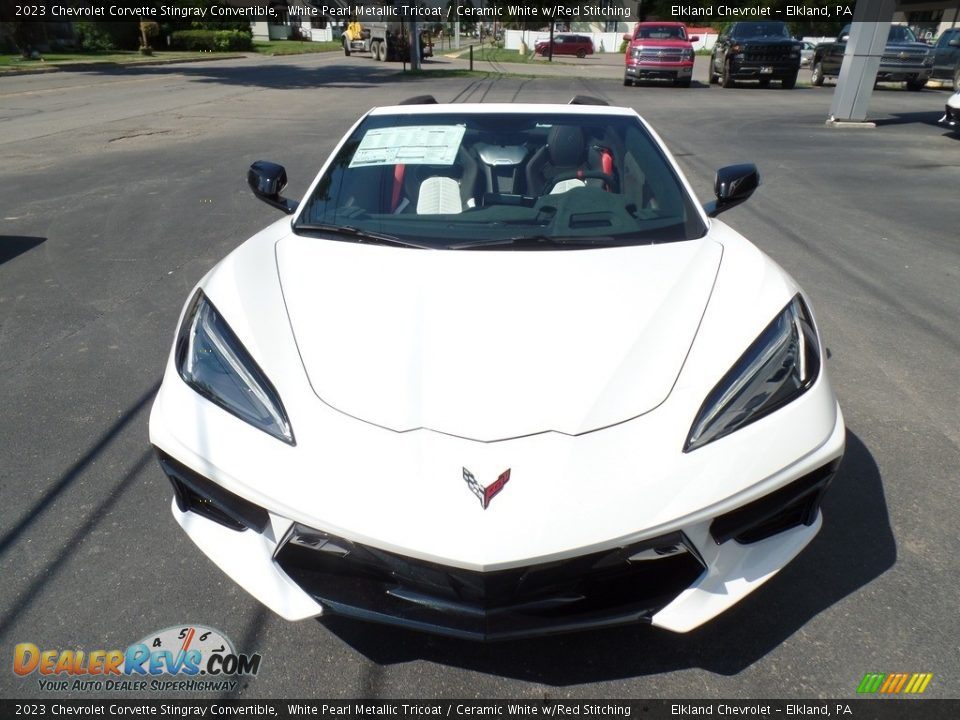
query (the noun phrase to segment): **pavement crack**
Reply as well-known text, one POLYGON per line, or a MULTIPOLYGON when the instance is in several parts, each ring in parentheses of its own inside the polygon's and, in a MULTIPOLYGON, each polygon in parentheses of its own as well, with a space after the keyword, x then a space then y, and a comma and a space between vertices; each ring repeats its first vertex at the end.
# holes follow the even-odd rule
POLYGON ((109 139, 108 142, 111 143, 123 140, 149 136, 169 134, 172 130, 166 129, 168 130, 150 130, 136 131, 109 139))

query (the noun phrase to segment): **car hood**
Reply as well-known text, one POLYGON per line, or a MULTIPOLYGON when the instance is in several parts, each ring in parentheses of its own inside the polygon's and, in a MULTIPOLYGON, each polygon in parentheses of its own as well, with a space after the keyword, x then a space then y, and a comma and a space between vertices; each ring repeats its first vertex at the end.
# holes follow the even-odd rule
POLYGON ((899 41, 893 41, 886 44, 886 49, 893 50, 908 50, 930 52, 931 46, 921 42, 899 41))
POLYGON ((776 44, 800 45, 800 43, 794 40, 778 35, 772 35, 768 36, 753 36, 746 38, 732 40, 736 43, 743 43, 758 42, 766 44, 776 44))
POLYGON ((276 257, 283 295, 296 341, 311 386, 323 402, 356 418, 397 431, 424 428, 473 440, 492 441, 551 431, 578 435, 647 413, 667 398, 680 372, 708 302, 721 260, 723 246, 709 239, 664 244, 588 250, 488 251, 411 250, 289 235, 277 242, 276 257))

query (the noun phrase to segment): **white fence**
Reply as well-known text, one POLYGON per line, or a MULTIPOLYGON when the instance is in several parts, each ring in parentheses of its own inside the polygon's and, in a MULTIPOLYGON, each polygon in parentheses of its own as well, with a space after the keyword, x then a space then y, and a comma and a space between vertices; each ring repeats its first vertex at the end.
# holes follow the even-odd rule
MULTIPOLYGON (((504 37, 504 49, 520 50, 521 43, 525 44, 529 52, 532 52, 536 43, 542 41, 548 41, 550 36, 549 31, 527 30, 506 30, 504 37)), ((562 34, 570 34, 585 35, 591 37, 595 52, 619 52, 623 39, 623 33, 617 32, 572 32, 562 34)), ((695 50, 706 49, 712 49, 717 39, 717 34, 701 34, 698 40, 692 44, 695 50)))
POLYGON ((329 25, 325 28, 312 28, 308 20, 293 19, 283 24, 276 24, 263 21, 250 22, 253 38, 257 40, 274 40, 289 39, 298 33, 301 38, 317 42, 329 41, 334 39, 332 29, 329 25))
POLYGON ((695 51, 704 50, 712 50, 718 38, 718 34, 710 33, 694 33, 698 36, 698 40, 692 43, 693 48, 695 51))
POLYGON ((326 42, 334 39, 331 27, 329 26, 325 28, 312 28, 305 26, 304 29, 310 31, 310 40, 317 42, 326 42))
MULTIPOLYGON (((550 35, 549 31, 521 30, 506 30, 504 36, 504 49, 519 50, 523 42, 531 53, 536 43, 542 41, 549 41, 550 35)), ((568 34, 585 35, 592 38, 595 52, 618 52, 622 41, 622 33, 608 32, 577 32, 555 34, 568 34)))

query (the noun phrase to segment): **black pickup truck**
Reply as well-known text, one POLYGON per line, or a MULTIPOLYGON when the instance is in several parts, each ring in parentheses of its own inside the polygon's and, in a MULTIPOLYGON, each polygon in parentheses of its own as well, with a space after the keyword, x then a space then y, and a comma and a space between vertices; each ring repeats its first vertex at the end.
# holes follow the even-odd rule
MULTIPOLYGON (((907 90, 917 91, 922 89, 930 77, 933 64, 933 56, 928 45, 919 41, 909 27, 898 25, 890 25, 887 42, 877 74, 877 82, 905 82, 907 90)), ((811 83, 816 86, 822 86, 826 77, 839 77, 850 29, 849 24, 843 28, 836 42, 822 43, 815 48, 811 63, 811 83)))
POLYGON ((938 40, 934 49, 934 60, 931 79, 951 81, 954 91, 960 91, 960 27, 954 27, 944 31, 938 40))
POLYGON ((794 88, 800 66, 802 43, 792 39, 785 22, 736 22, 725 28, 717 40, 712 54, 709 76, 711 85, 719 82, 725 88, 732 87, 737 80, 758 80, 761 87, 767 87, 771 80, 779 80, 785 90, 794 88))

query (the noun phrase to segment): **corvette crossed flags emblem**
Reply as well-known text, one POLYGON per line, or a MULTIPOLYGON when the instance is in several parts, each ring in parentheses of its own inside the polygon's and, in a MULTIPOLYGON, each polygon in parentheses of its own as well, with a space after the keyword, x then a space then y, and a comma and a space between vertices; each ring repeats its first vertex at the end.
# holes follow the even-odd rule
POLYGON ((511 470, 507 469, 495 481, 485 488, 481 486, 474 476, 467 468, 463 467, 463 478, 471 490, 479 499, 484 510, 488 507, 491 501, 504 487, 510 479, 511 470))

